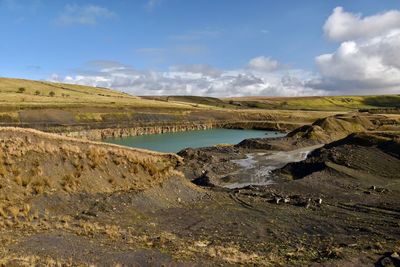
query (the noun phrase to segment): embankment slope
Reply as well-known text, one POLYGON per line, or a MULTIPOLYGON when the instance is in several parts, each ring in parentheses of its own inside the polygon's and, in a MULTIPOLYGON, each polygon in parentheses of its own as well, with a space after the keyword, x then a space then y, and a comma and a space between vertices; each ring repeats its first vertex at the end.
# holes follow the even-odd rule
POLYGON ((143 190, 161 183, 175 174, 174 170, 181 162, 179 156, 137 149, 131 149, 118 146, 72 139, 28 129, 12 128, 0 128, 0 177, 1 181, 0 198, 2 204, 22 202, 29 196, 59 191, 72 192, 103 193, 121 190, 143 190))
POLYGON ((290 150, 295 148, 320 144, 325 144, 344 138, 352 133, 369 132, 400 132, 400 117, 395 116, 353 112, 352 113, 340 114, 319 119, 309 125, 302 126, 288 133, 286 138, 276 139, 247 139, 238 144, 237 147, 255 149, 265 149, 286 150, 290 150))
MULTIPOLYGON (((348 185, 354 188, 358 186, 366 189, 372 186, 385 188, 385 190, 389 190, 400 191, 400 138, 399 134, 382 133, 354 133, 342 139, 330 143, 310 153, 304 161, 289 164, 277 172, 292 180, 302 180, 306 183, 314 180, 319 182, 312 187, 316 192, 325 190, 324 194, 334 193, 338 190, 326 190, 327 185, 339 185, 340 181, 347 181, 348 185), (317 184, 321 185, 319 188, 317 184)), ((346 190, 346 188, 341 188, 341 190, 346 190)))
MULTIPOLYGON (((291 169, 277 173, 277 183, 269 186, 251 186, 236 190, 201 188, 189 183, 175 169, 183 164, 178 156, 77 140, 31 130, 7 128, 0 131, 1 174, 0 244, 0 263, 7 266, 27 264, 40 266, 57 265, 150 265, 215 266, 244 265, 267 266, 306 266, 313 262, 315 266, 338 265, 342 266, 369 265, 376 263, 389 252, 400 251, 398 223, 399 219, 398 156, 398 135, 391 133, 379 134, 375 132, 350 136, 346 139, 329 144, 317 154, 312 153, 304 163, 326 166, 305 175, 298 175, 291 169), (275 204, 278 198, 289 198, 289 202, 275 204), (319 197, 323 202, 318 205, 319 197)), ((198 171, 208 169, 227 173, 233 166, 230 160, 244 157, 246 153, 272 152, 268 149, 235 146, 219 146, 180 153, 192 162, 201 161, 205 166, 188 166, 198 171)), ((285 142, 295 147, 294 141, 308 138, 294 135, 293 137, 272 140, 276 143, 285 142)), ((377 127, 383 124, 371 123, 377 127)))

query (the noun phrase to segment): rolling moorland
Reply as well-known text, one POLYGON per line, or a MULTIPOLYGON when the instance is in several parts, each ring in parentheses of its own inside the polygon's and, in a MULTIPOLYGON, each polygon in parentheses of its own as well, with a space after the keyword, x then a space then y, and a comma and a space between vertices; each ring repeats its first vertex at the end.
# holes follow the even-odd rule
POLYGON ((286 131, 294 130, 300 126, 313 123, 316 119, 336 114, 341 112, 356 111, 360 109, 379 109, 391 107, 399 107, 400 95, 376 96, 316 97, 284 98, 246 98, 220 99, 208 97, 177 96, 163 97, 138 97, 107 89, 27 80, 0 78, 0 125, 7 126, 29 127, 51 132, 66 132, 73 136, 83 137, 89 139, 99 139, 110 136, 136 135, 150 133, 159 133, 169 131, 178 131, 218 127, 276 129, 286 131))
POLYGON ((222 99, 199 97, 136 97, 106 89, 44 82, 0 78, 0 184, 0 266, 144 266, 148 265, 185 266, 372 266, 398 266, 400 262, 400 168, 400 116, 398 111, 400 95, 287 98, 238 98, 222 99), (195 149, 187 148, 175 155, 128 148, 91 141, 104 137, 203 129, 213 127, 272 129, 288 132, 287 137, 268 139, 247 139, 236 145, 224 145, 195 149), (274 183, 269 185, 251 185, 240 188, 228 189, 224 184, 267 174, 274 183), (299 149, 310 150, 299 161, 276 164, 276 157, 290 158, 299 149), (252 163, 245 166, 241 162, 252 163))

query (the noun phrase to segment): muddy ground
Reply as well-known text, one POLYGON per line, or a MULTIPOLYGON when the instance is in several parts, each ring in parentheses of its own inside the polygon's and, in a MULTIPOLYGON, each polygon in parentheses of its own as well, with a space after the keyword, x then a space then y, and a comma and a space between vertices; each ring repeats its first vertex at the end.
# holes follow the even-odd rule
MULTIPOLYGON (((250 140, 235 146, 221 146, 197 149, 187 149, 179 153, 183 158, 183 163, 176 166, 185 176, 175 172, 146 188, 122 188, 98 192, 79 187, 73 191, 58 189, 27 196, 24 201, 30 206, 3 212, 0 222, 0 264, 7 266, 264 266, 400 266, 400 149, 398 133, 375 133, 355 134, 323 145, 314 140, 295 141, 291 137, 272 140, 250 140), (243 182, 246 177, 258 176, 258 185, 247 185, 243 182), (251 147, 255 143, 263 145, 251 147)), ((95 169, 85 168, 86 175, 112 175, 105 168, 95 169)), ((7 173, 2 182, 3 187, 9 183, 7 173)))

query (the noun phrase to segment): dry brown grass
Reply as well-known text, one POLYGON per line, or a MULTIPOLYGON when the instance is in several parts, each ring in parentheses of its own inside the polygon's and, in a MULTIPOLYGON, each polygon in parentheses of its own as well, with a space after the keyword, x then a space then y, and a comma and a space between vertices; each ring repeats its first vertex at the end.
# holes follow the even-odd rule
POLYGON ((161 153, 139 149, 134 149, 101 143, 73 139, 29 129, 9 128, 0 128, 0 200, 4 199, 6 203, 19 203, 32 196, 64 190, 69 193, 81 191, 90 192, 112 192, 116 190, 142 190, 160 183, 169 177, 176 174, 174 171, 176 164, 182 160, 174 154, 161 153))
POLYGON ((257 265, 261 264, 263 265, 267 265, 267 262, 263 261, 263 258, 258 255, 255 253, 245 253, 239 250, 239 248, 235 247, 213 246, 208 249, 208 254, 212 257, 220 258, 229 263, 234 264, 253 264, 257 265))

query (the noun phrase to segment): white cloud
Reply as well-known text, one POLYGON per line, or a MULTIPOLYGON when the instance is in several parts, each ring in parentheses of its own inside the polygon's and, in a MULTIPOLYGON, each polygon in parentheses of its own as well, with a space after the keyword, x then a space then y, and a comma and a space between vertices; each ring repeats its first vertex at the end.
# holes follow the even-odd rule
MULTIPOLYGON (((170 67, 167 71, 143 71, 117 62, 95 61, 88 65, 90 70, 83 71, 73 76, 60 77, 55 75, 51 80, 63 82, 108 87, 138 95, 177 95, 230 96, 250 96, 254 95, 287 96, 336 94, 369 94, 400 93, 400 26, 397 21, 399 11, 394 10, 368 17, 362 18, 360 14, 347 13, 340 7, 335 9, 324 25, 325 34, 331 39, 339 42, 336 51, 318 56, 315 61, 320 73, 314 73, 301 70, 291 69, 283 64, 269 57, 261 56, 252 59, 242 68, 230 70, 219 69, 206 65, 199 64, 193 65, 179 65, 170 67)), ((190 32, 186 35, 171 37, 180 40, 194 40, 207 37, 216 37, 218 32, 190 32)), ((205 52, 206 48, 193 45, 175 46, 175 51, 181 54, 200 54, 205 52)), ((141 53, 162 53, 166 51, 153 48, 145 48, 136 52, 141 53)))
POLYGON ((331 39, 343 41, 336 51, 316 57, 315 61, 322 77, 312 82, 309 86, 322 89, 334 91, 338 93, 354 93, 358 94, 373 93, 379 94, 386 93, 400 93, 400 12, 395 10, 373 16, 362 18, 359 14, 345 13, 342 8, 338 7, 328 19, 324 27, 325 32, 331 39))
POLYGON ((362 18, 361 14, 356 14, 347 12, 346 13, 342 7, 336 7, 333 12, 327 20, 323 28, 326 36, 333 40, 338 41, 372 37, 383 34, 387 34, 391 30, 400 28, 400 10, 393 10, 362 18))
POLYGON ((96 65, 102 67, 89 72, 83 71, 79 75, 62 77, 56 75, 52 76, 49 80, 68 83, 114 88, 121 91, 128 92, 135 95, 195 95, 225 97, 229 96, 274 95, 288 96, 324 94, 324 91, 316 90, 305 86, 315 77, 310 73, 298 70, 288 70, 284 72, 261 72, 248 69, 226 70, 217 69, 207 65, 189 65, 173 66, 167 71, 162 72, 137 70, 131 67, 113 62, 98 61, 101 63, 96 65))
POLYGON ((217 77, 221 75, 222 71, 218 69, 208 65, 204 64, 194 64, 190 65, 178 65, 170 67, 170 71, 173 72, 188 73, 199 74, 204 76, 217 77))
POLYGON ((278 61, 272 59, 268 57, 261 56, 252 59, 249 61, 248 66, 251 69, 259 71, 263 71, 267 72, 275 70, 278 68, 278 61))
POLYGON ((104 7, 93 5, 80 6, 75 4, 70 4, 65 6, 63 11, 61 15, 56 19, 56 24, 65 26, 76 25, 96 25, 100 19, 108 19, 116 16, 116 14, 108 9, 104 7))

